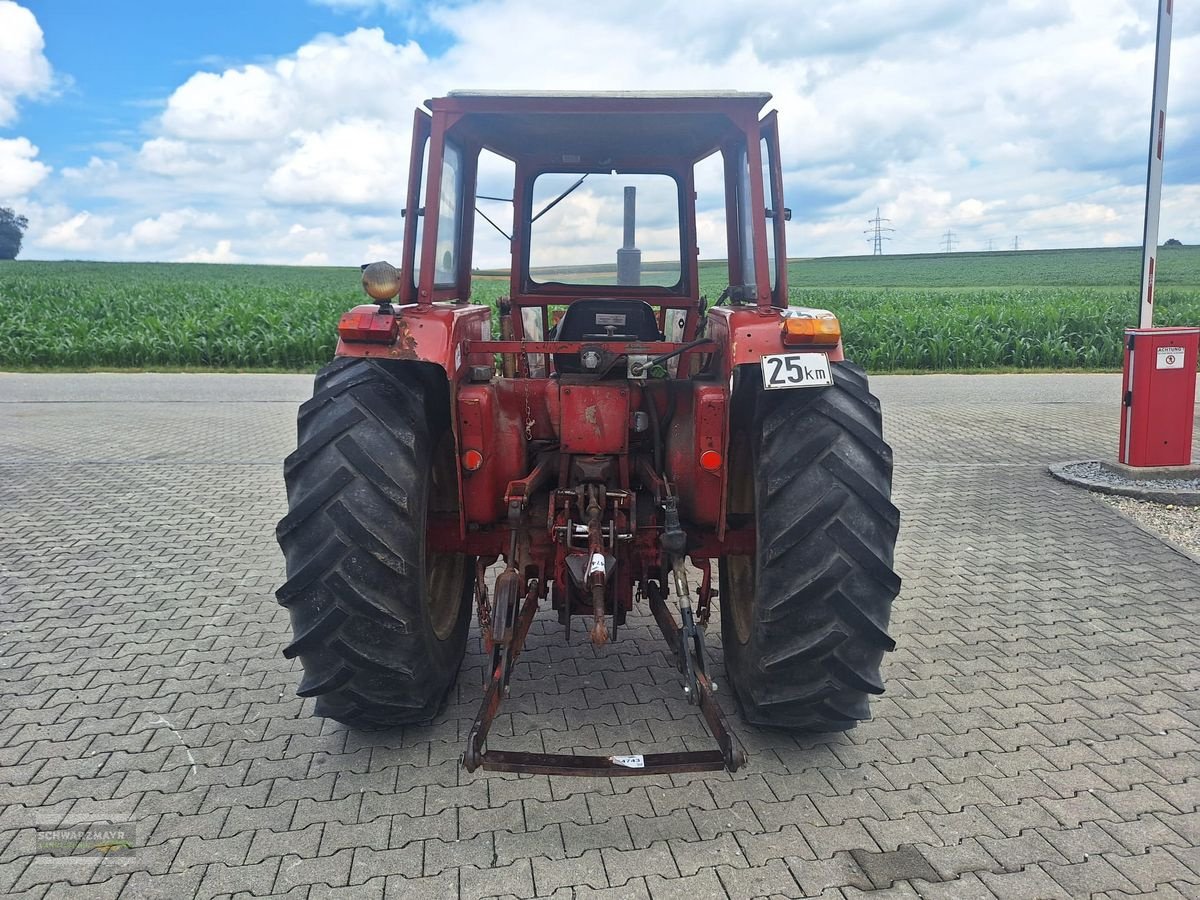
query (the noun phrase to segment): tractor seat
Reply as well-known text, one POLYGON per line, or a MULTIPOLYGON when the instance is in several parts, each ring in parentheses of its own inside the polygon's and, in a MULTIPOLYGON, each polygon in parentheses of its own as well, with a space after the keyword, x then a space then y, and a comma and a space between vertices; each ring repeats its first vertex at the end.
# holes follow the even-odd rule
MULTIPOLYGON (((650 342, 663 340, 654 310, 646 301, 632 299, 599 298, 595 299, 580 299, 569 305, 551 335, 551 340, 576 342, 591 341, 623 341, 634 340, 650 342)), ((558 373, 578 373, 582 370, 578 353, 556 353, 553 358, 558 373)), ((612 372, 624 376, 625 366, 619 362, 612 372)))

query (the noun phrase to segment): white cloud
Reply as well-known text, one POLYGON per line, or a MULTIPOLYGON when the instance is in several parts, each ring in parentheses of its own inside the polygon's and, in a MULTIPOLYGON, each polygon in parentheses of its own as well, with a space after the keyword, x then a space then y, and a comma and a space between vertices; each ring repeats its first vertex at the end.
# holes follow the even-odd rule
POLYGON ((338 118, 364 117, 407 124, 409 119, 398 102, 423 100, 421 85, 430 62, 417 43, 392 44, 381 29, 359 28, 343 36, 319 35, 294 53, 271 64, 228 69, 220 74, 201 72, 192 76, 171 95, 160 120, 165 137, 204 143, 277 141, 297 130, 317 130, 338 118))
POLYGON ((959 219, 965 221, 971 221, 981 219, 990 205, 974 198, 969 198, 957 204, 954 208, 955 216, 959 219))
POLYGON ((42 182, 51 171, 49 166, 35 159, 39 150, 26 138, 20 137, 13 139, 0 139, 0 201, 11 200, 25 195, 42 182))
POLYGON ((397 242, 389 244, 381 243, 372 243, 367 246, 366 252, 363 256, 363 261, 373 261, 384 260, 397 262, 401 259, 402 247, 401 242, 397 242))
POLYGON ((60 173, 63 178, 69 181, 89 185, 95 185, 111 181, 120 175, 120 165, 112 160, 107 160, 93 155, 84 167, 64 167, 60 173))
POLYGON ((179 240, 185 231, 221 228, 224 221, 217 215, 200 213, 192 209, 182 209, 165 212, 157 216, 143 219, 133 225, 128 235, 130 245, 134 248, 157 247, 171 244, 179 240))
POLYGON ((221 74, 202 72, 194 75, 172 94, 162 118, 162 124, 167 133, 178 138, 206 141, 237 141, 258 139, 275 135, 287 126, 289 111, 282 106, 279 81, 274 74, 259 66, 252 65, 239 69, 230 69, 221 74))
POLYGON ((113 220, 109 217, 94 215, 87 211, 82 211, 41 231, 33 236, 39 246, 47 247, 57 251, 80 252, 93 251, 106 243, 113 220))
MULTIPOLYGON (((193 158, 192 149, 185 141, 160 137, 156 137, 145 142, 138 153, 138 163, 142 168, 151 173, 169 176, 192 174, 202 171, 206 168, 204 163, 193 158)), ((220 163, 219 157, 214 156, 209 159, 210 164, 220 163)))
POLYGON ((184 262, 207 263, 228 263, 240 261, 241 257, 232 251, 232 241, 228 239, 220 239, 212 249, 197 249, 182 256, 177 261, 184 262))
POLYGON ((334 124, 318 132, 298 131, 289 138, 296 147, 282 159, 265 183, 265 194, 269 199, 285 204, 375 205, 383 204, 400 195, 406 185, 405 174, 396 164, 397 158, 404 156, 408 146, 398 140, 394 129, 383 122, 358 119, 334 124))
POLYGON ((1071 222, 1085 227, 1093 225, 1103 225, 1116 223, 1119 218, 1118 211, 1111 206, 1094 203, 1068 203, 1064 204, 1045 206, 1023 217, 1023 221, 1031 227, 1060 225, 1065 222, 1071 222))
MULTIPOLYGON (((0 126, 12 125, 17 119, 19 99, 35 98, 49 92, 53 83, 52 69, 44 54, 44 37, 36 18, 29 10, 9 0, 0 0, 0 126)), ((52 167, 36 159, 39 149, 26 137, 0 138, 0 202, 10 202, 26 196, 47 178, 52 167)))
POLYGON ((49 91, 52 85, 52 69, 44 54, 44 36, 35 16, 27 9, 9 0, 0 0, 0 126, 11 124, 16 118, 18 100, 22 97, 36 97, 49 91))
MULTIPOLYGON (((102 198, 117 221, 99 234, 85 222, 94 252, 116 258, 150 257, 351 264, 376 258, 398 261, 411 109, 454 88, 716 89, 772 90, 779 110, 788 205, 793 208, 788 251, 796 256, 865 252, 864 223, 878 205, 896 229, 889 252, 932 251, 947 228, 958 232, 961 249, 1006 246, 1018 232, 1024 246, 1134 243, 1139 239, 1153 42, 1153 6, 1131 0, 997 0, 982 5, 940 0, 915 5, 898 0, 844 0, 798 5, 792 0, 762 0, 751 16, 734 3, 626 0, 572 5, 524 0, 464 0, 430 8, 420 26, 405 0, 312 0, 351 13, 401 12, 396 33, 424 34, 435 27, 447 48, 433 59, 416 39, 390 40, 382 28, 355 28, 342 35, 318 35, 282 58, 192 74, 169 96, 139 146, 99 157, 31 187, 79 210, 102 198), (538 52, 511 52, 513 34, 538 52)), ((1200 241, 1195 191, 1200 123, 1200 29, 1176 28, 1162 233, 1200 241)), ((701 255, 721 255, 725 239, 709 181, 702 181, 701 255)), ((507 243, 481 221, 476 230, 478 266, 501 264, 507 243)), ((480 179, 488 194, 504 192, 512 174, 484 169, 480 179)), ((29 254, 62 252, 30 232, 29 254)), ((20 97, 49 89, 49 66, 38 81, 20 97)))

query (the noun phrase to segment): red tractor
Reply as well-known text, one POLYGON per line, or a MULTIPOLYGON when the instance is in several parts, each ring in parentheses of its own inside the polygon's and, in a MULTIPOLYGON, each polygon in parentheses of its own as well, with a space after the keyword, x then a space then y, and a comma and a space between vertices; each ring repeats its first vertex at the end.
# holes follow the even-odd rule
POLYGON ((290 512, 277 525, 288 576, 277 597, 289 611, 295 636, 283 654, 304 664, 299 695, 316 698, 316 713, 361 728, 427 722, 439 712, 460 668, 473 614, 490 659, 486 692, 462 758, 467 769, 611 775, 738 768, 746 758, 722 719, 702 635, 719 597, 725 672, 746 722, 819 733, 847 729, 869 716, 869 695, 882 692, 881 656, 895 646, 886 629, 900 580, 891 567, 900 514, 890 500, 892 452, 882 437, 880 406, 862 370, 843 358, 839 321, 826 311, 789 305, 781 170, 775 113, 758 118, 770 95, 757 93, 523 93, 455 92, 415 111, 401 264, 373 263, 362 271, 371 302, 341 316, 336 359, 317 375, 313 397, 299 408, 298 447, 284 464, 290 512), (689 699, 699 706, 719 750, 609 757, 507 752, 486 747, 487 733, 539 605, 549 602, 568 634, 574 616, 584 616, 596 645, 615 639, 635 603, 645 603, 673 649, 689 699), (473 256, 486 242, 511 257, 507 298, 492 306, 472 302, 473 256), (724 242, 715 304, 701 296, 699 245, 724 242), (723 177, 724 187, 706 207, 696 195, 723 177), (477 214, 508 242, 476 234, 477 214), (501 558, 506 566, 489 588, 484 573, 501 558), (486 210, 488 204, 511 203, 511 220, 486 210))

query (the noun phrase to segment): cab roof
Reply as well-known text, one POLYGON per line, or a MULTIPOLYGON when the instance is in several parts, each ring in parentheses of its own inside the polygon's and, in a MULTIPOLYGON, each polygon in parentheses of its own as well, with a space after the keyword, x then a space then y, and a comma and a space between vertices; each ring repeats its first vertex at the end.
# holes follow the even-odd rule
POLYGON ((681 92, 647 92, 455 91, 444 97, 427 100, 425 105, 436 114, 448 114, 455 120, 451 130, 466 135, 486 148, 512 159, 533 157, 561 160, 562 164, 612 161, 615 166, 628 159, 684 159, 692 161, 708 155, 729 139, 742 135, 771 97, 770 93, 727 91, 681 92))

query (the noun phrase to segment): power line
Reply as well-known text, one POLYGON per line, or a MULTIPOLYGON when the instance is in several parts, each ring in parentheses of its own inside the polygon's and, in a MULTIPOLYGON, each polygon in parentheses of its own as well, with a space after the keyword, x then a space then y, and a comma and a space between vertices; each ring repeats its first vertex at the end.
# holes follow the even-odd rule
POLYGON ((990 252, 994 249, 994 240, 989 238, 987 242, 987 246, 986 250, 990 252))
POLYGON ((1019 235, 1015 235, 1013 239, 1012 244, 1012 250, 1016 251, 1020 249, 1020 239, 1019 235))
POLYGON ((948 229, 946 233, 942 236, 942 251, 947 253, 952 252, 954 248, 959 242, 954 233, 948 229))
POLYGON ((890 223, 891 220, 887 218, 881 218, 879 207, 877 207, 876 216, 872 219, 868 219, 868 224, 874 225, 872 229, 864 230, 864 234, 872 235, 867 239, 873 246, 873 255, 883 255, 883 246, 881 242, 892 239, 883 232, 895 232, 894 228, 883 226, 883 223, 890 223))

